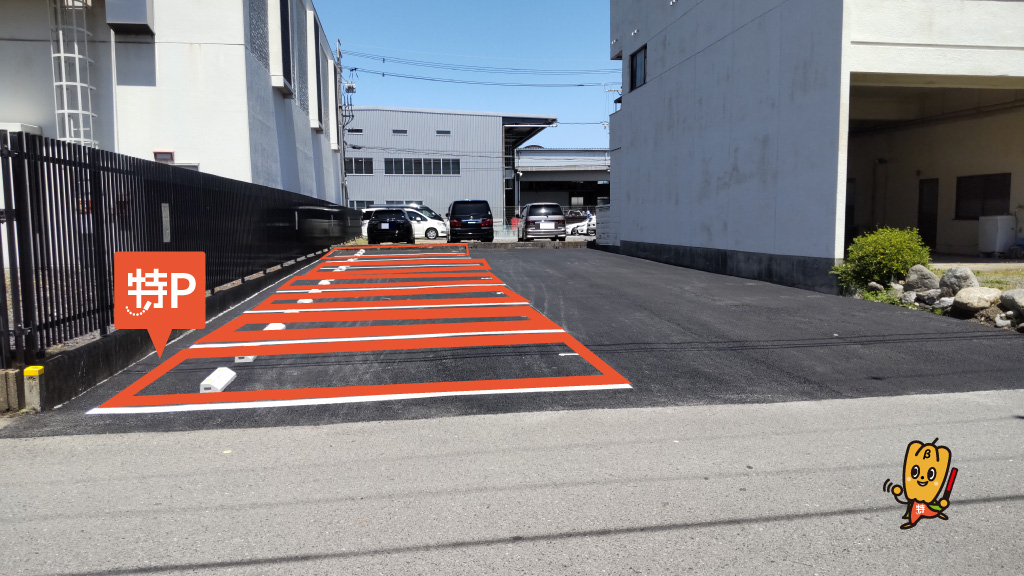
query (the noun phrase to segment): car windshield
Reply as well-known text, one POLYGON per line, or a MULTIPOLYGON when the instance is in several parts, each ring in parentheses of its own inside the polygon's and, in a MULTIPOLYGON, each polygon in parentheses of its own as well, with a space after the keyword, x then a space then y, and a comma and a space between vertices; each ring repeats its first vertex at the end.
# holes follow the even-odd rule
POLYGON ((363 211, 362 215, 361 220, 365 221, 370 219, 373 216, 374 212, 373 210, 366 210, 368 211, 363 211))
POLYGON ((381 219, 404 218, 404 212, 400 210, 376 210, 373 217, 376 219, 381 219))
POLYGON ((491 211, 488 203, 484 201, 478 202, 460 202, 453 205, 451 212, 451 217, 474 217, 491 216, 491 211))
POLYGON ((546 216, 553 215, 557 216, 563 214, 561 207, 559 205, 552 204, 548 205, 534 205, 530 207, 528 216, 546 216))

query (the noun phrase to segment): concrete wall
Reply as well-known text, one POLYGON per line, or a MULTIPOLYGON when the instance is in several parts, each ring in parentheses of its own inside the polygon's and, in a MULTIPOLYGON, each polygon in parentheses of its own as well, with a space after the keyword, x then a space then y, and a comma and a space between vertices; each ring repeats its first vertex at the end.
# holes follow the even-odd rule
POLYGON ((457 199, 482 199, 488 201, 495 215, 500 218, 500 209, 504 204, 504 187, 502 117, 497 115, 474 114, 470 112, 422 111, 364 107, 355 107, 353 120, 347 128, 364 130, 362 134, 346 134, 349 158, 374 158, 374 175, 348 175, 349 200, 371 200, 382 203, 391 200, 420 200, 443 215, 451 202, 457 199), (460 158, 461 175, 385 175, 384 158, 460 158), (393 135, 392 129, 407 129, 408 135, 393 135), (436 130, 451 130, 451 135, 437 135, 436 130))
MULTIPOLYGON (((848 92, 843 59, 844 10, 842 2, 813 0, 743 0, 656 2, 612 0, 612 37, 622 54, 624 88, 629 86, 629 55, 647 43, 647 84, 623 95, 622 109, 611 118, 615 139, 612 172, 614 207, 620 218, 620 241, 659 246, 682 246, 717 253, 771 254, 815 259, 820 270, 841 256, 841 228, 836 216, 845 199, 845 130, 848 92)), ((764 268, 749 271, 752 277, 765 277, 764 268)))
POLYGON ((1024 20, 1024 3, 1013 1, 966 0, 845 0, 849 7, 850 70, 854 72, 977 77, 1024 76, 1024 37, 1021 33, 1021 24, 1024 20))
POLYGON ((856 180, 857 200, 856 223, 863 227, 877 222, 872 218, 871 197, 876 195, 885 203, 877 213, 881 224, 899 227, 918 227, 918 187, 920 179, 939 178, 939 206, 937 240, 937 250, 944 253, 977 254, 978 222, 973 220, 955 220, 957 176, 1011 172, 1011 190, 1010 209, 1019 208, 1020 227, 1017 236, 1024 236, 1024 107, 998 113, 957 119, 851 137, 848 176, 856 180), (876 158, 885 158, 885 165, 875 165, 876 158))

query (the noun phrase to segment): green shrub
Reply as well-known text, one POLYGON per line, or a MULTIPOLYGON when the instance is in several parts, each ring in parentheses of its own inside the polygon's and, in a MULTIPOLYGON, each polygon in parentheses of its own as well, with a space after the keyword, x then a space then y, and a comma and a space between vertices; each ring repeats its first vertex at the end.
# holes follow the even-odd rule
POLYGON ((832 274, 836 275, 841 286, 847 289, 865 288, 869 282, 876 281, 887 287, 890 283, 904 278, 911 267, 918 264, 927 266, 930 261, 930 250, 924 244, 917 229, 881 228, 855 238, 848 249, 844 263, 832 269, 832 274))

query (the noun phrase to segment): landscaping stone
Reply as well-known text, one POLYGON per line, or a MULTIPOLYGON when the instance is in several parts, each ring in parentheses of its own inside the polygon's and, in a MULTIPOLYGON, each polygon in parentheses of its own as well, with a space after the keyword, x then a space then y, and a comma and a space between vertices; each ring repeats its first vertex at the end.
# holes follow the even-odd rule
POLYGON ((1000 299, 1002 293, 999 289, 980 287, 962 289, 955 297, 954 302, 954 306, 959 309, 971 312, 978 312, 990 307, 1000 299))
POLYGON ((964 288, 979 287, 979 283, 973 272, 968 267, 953 267, 946 271, 940 280, 940 287, 943 297, 954 296, 964 288))
POLYGON ((1013 289, 1003 293, 1001 297, 1001 304, 1005 309, 1014 311, 1017 316, 1024 315, 1024 289, 1013 289))
POLYGON ((930 306, 942 297, 942 291, 939 289, 932 289, 934 290, 922 291, 918 291, 916 301, 930 306))
POLYGON ((914 304, 917 296, 915 292, 909 291, 903 293, 900 298, 902 305, 910 306, 914 304))
POLYGON ((1017 328, 1016 328, 1018 332, 1024 334, 1024 322, 1023 322, 1019 324, 1018 324, 1017 328))
POLYGON ((881 292, 885 290, 881 284, 872 281, 867 284, 867 290, 871 292, 881 292))
POLYGON ((1012 323, 1003 316, 1001 315, 996 317, 994 321, 997 328, 1006 328, 1010 327, 1012 323))
POLYGON ((933 308, 943 310, 947 310, 953 307, 954 301, 954 297, 945 297, 938 300, 933 304, 933 308))
POLYGON ((901 298, 904 292, 904 286, 898 283, 891 283, 890 288, 887 293, 891 297, 897 298, 901 298))
POLYGON ((904 286, 905 291, 926 291, 940 288, 939 281, 940 279, 926 267, 922 265, 915 265, 909 270, 904 286))

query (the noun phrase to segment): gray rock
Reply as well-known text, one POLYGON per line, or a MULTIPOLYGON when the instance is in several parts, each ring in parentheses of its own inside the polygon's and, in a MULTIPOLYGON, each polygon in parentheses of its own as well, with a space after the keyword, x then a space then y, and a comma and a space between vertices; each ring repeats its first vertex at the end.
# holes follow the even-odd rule
POLYGON ((1017 316, 1021 316, 1024 315, 1024 289, 1013 289, 1003 293, 1001 297, 1001 304, 1005 309, 1014 311, 1017 316))
POLYGON ((896 283, 892 283, 887 293, 891 297, 897 298, 901 298, 904 292, 904 288, 903 285, 896 283))
POLYGON ((997 328, 1007 328, 1011 326, 1011 322, 1003 316, 1001 315, 996 317, 994 321, 997 328))
POLYGON ((1018 332, 1024 334, 1024 322, 1023 322, 1019 324, 1018 324, 1017 328, 1016 328, 1018 332))
POLYGON ((959 309, 971 312, 978 312, 990 307, 1000 299, 1002 293, 999 289, 980 287, 962 289, 955 297, 954 302, 954 306, 959 309))
POLYGON ((900 298, 902 304, 908 306, 914 305, 917 296, 915 292, 910 291, 908 292, 904 292, 900 298))
POLYGON ((867 286, 867 290, 871 292, 881 292, 885 290, 883 286, 876 282, 869 282, 867 286))
POLYGON ((926 291, 940 288, 938 277, 923 265, 915 265, 909 271, 903 288, 908 291, 926 291))
POLYGON ((931 306, 942 297, 942 291, 939 289, 932 289, 934 290, 922 291, 918 291, 916 301, 931 306))
POLYGON ((943 310, 947 310, 953 307, 954 301, 954 297, 945 297, 938 300, 933 304, 933 308, 943 310))
POLYGON ((965 288, 978 287, 979 283, 973 272, 968 267, 953 267, 946 271, 940 280, 940 287, 943 297, 955 296, 960 291, 965 288))

